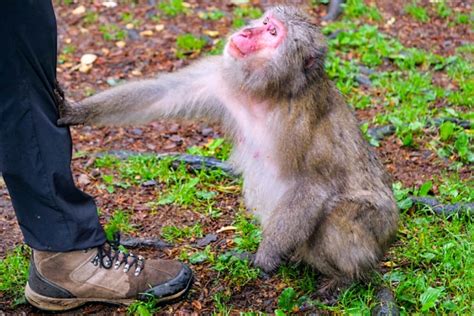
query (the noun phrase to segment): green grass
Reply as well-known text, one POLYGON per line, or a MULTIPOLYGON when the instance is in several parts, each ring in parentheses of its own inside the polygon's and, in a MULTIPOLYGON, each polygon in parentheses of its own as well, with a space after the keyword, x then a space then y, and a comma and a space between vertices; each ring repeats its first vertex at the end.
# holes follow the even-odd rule
POLYGON ((233 22, 232 26, 235 28, 240 28, 246 25, 247 24, 247 20, 251 20, 256 19, 261 17, 263 13, 261 9, 256 7, 248 6, 241 6, 236 8, 235 8, 233 12, 233 22))
POLYGON ((158 7, 164 14, 170 17, 175 17, 178 15, 184 14, 188 11, 184 3, 184 1, 180 0, 164 0, 159 2, 158 7))
POLYGON ((435 216, 428 211, 418 210, 413 214, 409 212, 402 214, 398 245, 390 251, 391 260, 394 264, 393 268, 382 277, 391 284, 395 291, 396 298, 405 313, 420 312, 426 312, 442 314, 465 314, 472 310, 474 299, 474 258, 472 254, 474 250, 474 222, 467 216, 453 216, 449 220, 443 217, 435 216))
POLYGON ((213 9, 208 11, 202 12, 198 16, 204 20, 209 20, 216 21, 221 20, 224 16, 225 18, 225 13, 222 11, 217 9, 213 9))
MULTIPOLYGON (((474 271, 472 255, 474 244, 474 224, 471 217, 460 215, 445 217, 436 215, 428 209, 413 205, 408 195, 431 196, 435 187, 439 193, 437 197, 442 203, 474 202, 473 180, 462 180, 448 170, 445 175, 415 188, 405 188, 399 183, 394 185, 395 196, 402 211, 398 240, 391 249, 383 264, 386 268, 384 273, 374 275, 370 283, 353 285, 342 293, 336 305, 329 306, 310 298, 318 287, 318 274, 305 265, 285 265, 279 268, 277 276, 286 287, 279 293, 277 315, 291 314, 304 305, 338 314, 369 314, 371 309, 377 304, 376 297, 377 288, 382 285, 391 288, 404 316, 415 313, 456 314, 465 314, 472 308, 474 271)), ((258 278, 260 272, 247 261, 238 257, 235 252, 255 252, 261 239, 261 229, 252 217, 241 212, 236 212, 233 224, 235 231, 231 246, 224 251, 217 249, 213 243, 204 249, 196 249, 189 245, 190 241, 204 236, 204 229, 199 223, 189 226, 164 226, 161 232, 162 238, 171 243, 183 243, 179 259, 194 265, 204 265, 217 272, 216 283, 223 284, 225 290, 214 294, 215 313, 232 313, 233 307, 229 303, 234 292, 243 287, 248 286, 258 278)), ((206 170, 196 172, 187 170, 184 165, 172 168, 172 159, 158 159, 154 156, 140 156, 119 160, 111 156, 104 156, 95 160, 95 166, 114 176, 110 183, 120 181, 139 186, 146 180, 157 180, 162 184, 165 195, 180 191, 172 202, 182 205, 203 205, 197 192, 205 187, 208 193, 237 185, 221 172, 206 170)), ((387 99, 393 94, 414 104, 416 98, 431 99, 426 94, 422 95, 419 91, 430 91, 433 87, 428 73, 423 74, 412 71, 401 71, 390 75, 384 74, 379 77, 387 92, 387 99)), ((227 159, 231 146, 219 138, 202 147, 189 148, 189 153, 227 159)), ((127 230, 133 229, 129 221, 128 213, 116 211, 107 223, 106 231, 127 230)), ((145 315, 159 311, 154 299, 147 302, 136 302, 129 309, 129 313, 145 315)), ((439 139, 445 142, 454 141, 457 128, 445 123, 439 127, 439 139)), ((430 118, 433 113, 427 110, 421 117, 430 118)), ((455 76, 463 76, 463 71, 457 70, 455 76)), ((246 315, 259 314, 249 310, 246 315)), ((408 121, 401 114, 399 118, 408 121)))
POLYGON ((190 55, 199 54, 205 46, 207 42, 204 38, 197 37, 192 34, 184 34, 178 36, 176 42, 176 56, 180 59, 184 59, 190 55))
POLYGON ((219 278, 227 282, 227 286, 232 287, 241 287, 258 278, 259 270, 251 266, 248 260, 241 259, 234 255, 230 253, 226 253, 219 256, 213 264, 213 269, 219 272, 219 278))
POLYGON ((130 222, 130 214, 125 212, 121 210, 115 210, 111 216, 108 220, 104 227, 105 232, 108 240, 114 240, 115 234, 119 232, 125 234, 130 233, 136 230, 130 222))
POLYGON ((99 30, 102 34, 104 40, 109 41, 116 41, 123 40, 127 38, 127 32, 119 26, 115 24, 110 23, 108 24, 103 24, 99 26, 99 30))
POLYGON ((166 226, 162 227, 161 231, 161 235, 163 239, 171 243, 178 241, 182 241, 184 239, 198 238, 203 237, 203 227, 198 223, 192 226, 179 227, 173 226, 166 226))
POLYGON ((423 22, 428 22, 430 18, 429 17, 427 10, 423 7, 418 5, 416 1, 414 1, 410 4, 405 6, 405 11, 415 19, 418 21, 423 22))
POLYGON ((24 290, 28 277, 30 249, 25 246, 17 246, 17 247, 7 254, 7 255, 4 259, 0 259, 0 293, 12 299, 14 306, 25 302, 24 297, 24 290))
MULTIPOLYGON (((409 200, 409 195, 435 197, 443 203, 474 202, 473 180, 459 178, 458 170, 473 163, 472 128, 465 129, 449 122, 435 125, 433 120, 441 118, 454 118, 473 122, 473 46, 469 44, 459 47, 454 55, 444 57, 421 49, 406 47, 395 38, 385 34, 372 22, 380 19, 380 14, 374 6, 361 0, 350 0, 345 3, 345 13, 340 20, 326 25, 323 30, 326 35, 339 31, 329 42, 326 70, 351 105, 358 110, 378 107, 379 115, 362 125, 363 132, 372 126, 391 124, 396 127, 396 135, 401 144, 421 151, 427 149, 437 152, 441 159, 447 158, 451 165, 440 176, 436 176, 419 187, 407 188, 398 183, 393 187, 401 211, 400 231, 396 242, 384 259, 382 272, 375 275, 369 284, 355 284, 343 291, 336 305, 329 306, 311 298, 318 287, 318 274, 303 265, 285 265, 279 268, 276 276, 283 286, 279 293, 276 315, 290 314, 296 311, 304 304, 335 314, 368 315, 375 305, 377 288, 383 285, 393 290, 402 315, 423 314, 442 314, 465 315, 473 309, 474 278, 473 271, 474 225, 472 217, 464 215, 438 216, 428 208, 415 205, 409 200), (372 87, 362 89, 357 82, 361 65, 371 70, 372 87), (448 89, 438 86, 435 79, 440 73, 452 83, 448 89)), ((101 185, 108 190, 120 191, 129 186, 138 186, 153 179, 159 187, 155 205, 170 204, 192 208, 205 216, 220 217, 222 212, 217 203, 221 193, 240 194, 241 181, 230 178, 220 171, 191 171, 182 165, 177 167, 171 159, 158 159, 152 156, 139 156, 121 160, 108 156, 96 159, 95 166, 102 171, 101 185)), ((164 226, 161 232, 164 239, 170 242, 182 244, 179 258, 192 265, 211 269, 217 273, 215 284, 222 285, 222 289, 212 294, 214 302, 214 313, 224 315, 233 313, 232 298, 242 287, 249 286, 257 279, 260 272, 234 254, 240 252, 255 252, 261 239, 261 229, 252 217, 238 211, 231 215, 235 233, 224 250, 212 243, 203 249, 193 248, 189 241, 202 237, 207 228, 197 224, 186 226, 164 226)), ((232 147, 221 138, 201 147, 193 147, 186 150, 190 154, 228 159, 232 147)), ((233 13, 233 27, 240 27, 246 20, 260 17, 261 10, 248 6, 237 6, 233 13)), ((429 12, 449 21, 464 20, 453 12, 446 1, 435 3, 429 12)), ((407 4, 407 13, 421 22, 429 22, 428 10, 415 2, 407 4)), ((128 312, 144 315, 158 312, 155 301, 135 303, 128 312)), ((193 35, 180 44, 183 55, 198 53, 205 47, 194 43, 200 39, 193 35)), ((215 20, 222 18, 218 10, 214 15, 206 15, 201 18, 215 20)), ((241 315, 260 315, 258 311, 249 311, 241 315)))

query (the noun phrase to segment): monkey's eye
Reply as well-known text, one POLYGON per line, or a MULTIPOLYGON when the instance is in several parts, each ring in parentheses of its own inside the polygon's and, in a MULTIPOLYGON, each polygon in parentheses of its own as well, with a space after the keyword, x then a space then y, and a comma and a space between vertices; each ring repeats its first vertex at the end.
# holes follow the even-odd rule
POLYGON ((276 28, 272 27, 274 28, 269 29, 269 33, 273 36, 276 36, 277 35, 277 31, 276 28))
POLYGON ((268 16, 267 18, 264 19, 263 24, 266 25, 268 24, 269 20, 268 16))

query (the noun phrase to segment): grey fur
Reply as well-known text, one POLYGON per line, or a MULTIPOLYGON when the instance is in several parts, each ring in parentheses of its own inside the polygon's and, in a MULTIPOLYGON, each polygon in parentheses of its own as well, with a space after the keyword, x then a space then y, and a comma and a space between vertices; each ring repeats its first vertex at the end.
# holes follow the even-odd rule
POLYGON ((324 37, 303 12, 291 7, 275 7, 268 12, 286 25, 288 32, 284 41, 270 57, 251 55, 237 61, 227 55, 214 58, 208 58, 172 74, 163 75, 155 79, 126 84, 98 94, 79 103, 77 107, 67 108, 61 120, 61 124, 137 124, 165 118, 206 118, 219 121, 235 144, 232 159, 235 167, 243 173, 245 199, 249 208, 255 211, 263 225, 263 240, 256 255, 255 264, 265 271, 272 271, 286 258, 304 261, 328 276, 332 286, 367 277, 369 271, 375 268, 397 231, 398 211, 391 190, 391 183, 383 167, 362 136, 355 118, 323 70, 326 47, 324 37), (259 154, 266 154, 260 161, 259 154))

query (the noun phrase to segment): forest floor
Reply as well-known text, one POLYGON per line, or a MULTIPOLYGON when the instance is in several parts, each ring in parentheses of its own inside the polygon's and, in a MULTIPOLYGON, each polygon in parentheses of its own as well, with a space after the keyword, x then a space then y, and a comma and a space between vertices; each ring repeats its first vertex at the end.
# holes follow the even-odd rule
MULTIPOLYGON (((72 128, 74 146, 73 173, 78 186, 96 199, 101 220, 109 234, 118 229, 125 235, 137 237, 158 237, 172 245, 165 249, 142 248, 137 250, 149 256, 178 259, 187 262, 195 273, 194 287, 183 301, 164 307, 157 306, 152 302, 136 302, 130 307, 90 304, 70 313, 86 314, 133 313, 144 315, 151 313, 175 315, 239 314, 250 315, 273 313, 278 315, 314 313, 327 314, 368 314, 377 303, 377 289, 383 286, 390 288, 402 313, 470 314, 474 308, 474 223, 472 215, 464 211, 446 216, 438 215, 428 207, 414 204, 409 196, 434 197, 443 204, 474 203, 473 161, 474 47, 473 25, 474 11, 469 1, 349 0, 341 18, 331 23, 321 22, 328 6, 312 0, 307 10, 330 40, 326 68, 360 121, 362 130, 393 178, 393 189, 401 211, 400 229, 396 242, 381 262, 379 271, 369 284, 355 284, 341 293, 337 303, 328 305, 315 294, 321 277, 306 266, 285 265, 269 278, 260 277, 259 271, 234 254, 244 251, 255 252, 260 240, 259 225, 245 210, 241 196, 241 182, 219 170, 190 171, 185 165, 172 169, 170 159, 158 160, 155 156, 138 154, 179 152, 210 156, 225 160, 231 149, 218 126, 203 123, 157 122, 148 125, 122 128, 100 128, 85 126, 72 128), (370 127, 393 125, 396 132, 379 141, 366 132, 370 127), (124 160, 112 155, 97 155, 111 150, 137 152, 124 160)), ((262 14, 264 1, 154 1, 111 1, 55 0, 59 41, 58 79, 70 99, 77 100, 125 81, 152 77, 161 72, 175 71, 206 55, 220 53, 228 33, 262 14), (94 54, 92 63, 85 62, 84 54, 94 54)), ((22 246, 22 238, 5 185, 0 179, 0 313, 41 313, 25 302, 22 292, 27 274, 29 248, 22 246)))

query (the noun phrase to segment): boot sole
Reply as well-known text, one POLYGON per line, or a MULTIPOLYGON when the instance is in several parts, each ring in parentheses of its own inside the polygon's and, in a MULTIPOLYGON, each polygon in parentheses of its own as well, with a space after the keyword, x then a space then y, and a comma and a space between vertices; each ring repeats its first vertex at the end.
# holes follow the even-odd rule
MULTIPOLYGON (((68 299, 60 298, 56 298, 44 296, 35 292, 27 282, 25 289, 25 297, 30 304, 41 310, 56 311, 63 311, 76 308, 88 303, 105 303, 119 305, 129 305, 138 300, 134 299, 118 299, 92 298, 72 298, 68 299)), ((186 287, 181 291, 169 296, 157 298, 155 303, 160 304, 177 301, 180 297, 185 295, 190 289, 193 279, 191 277, 186 287)))

